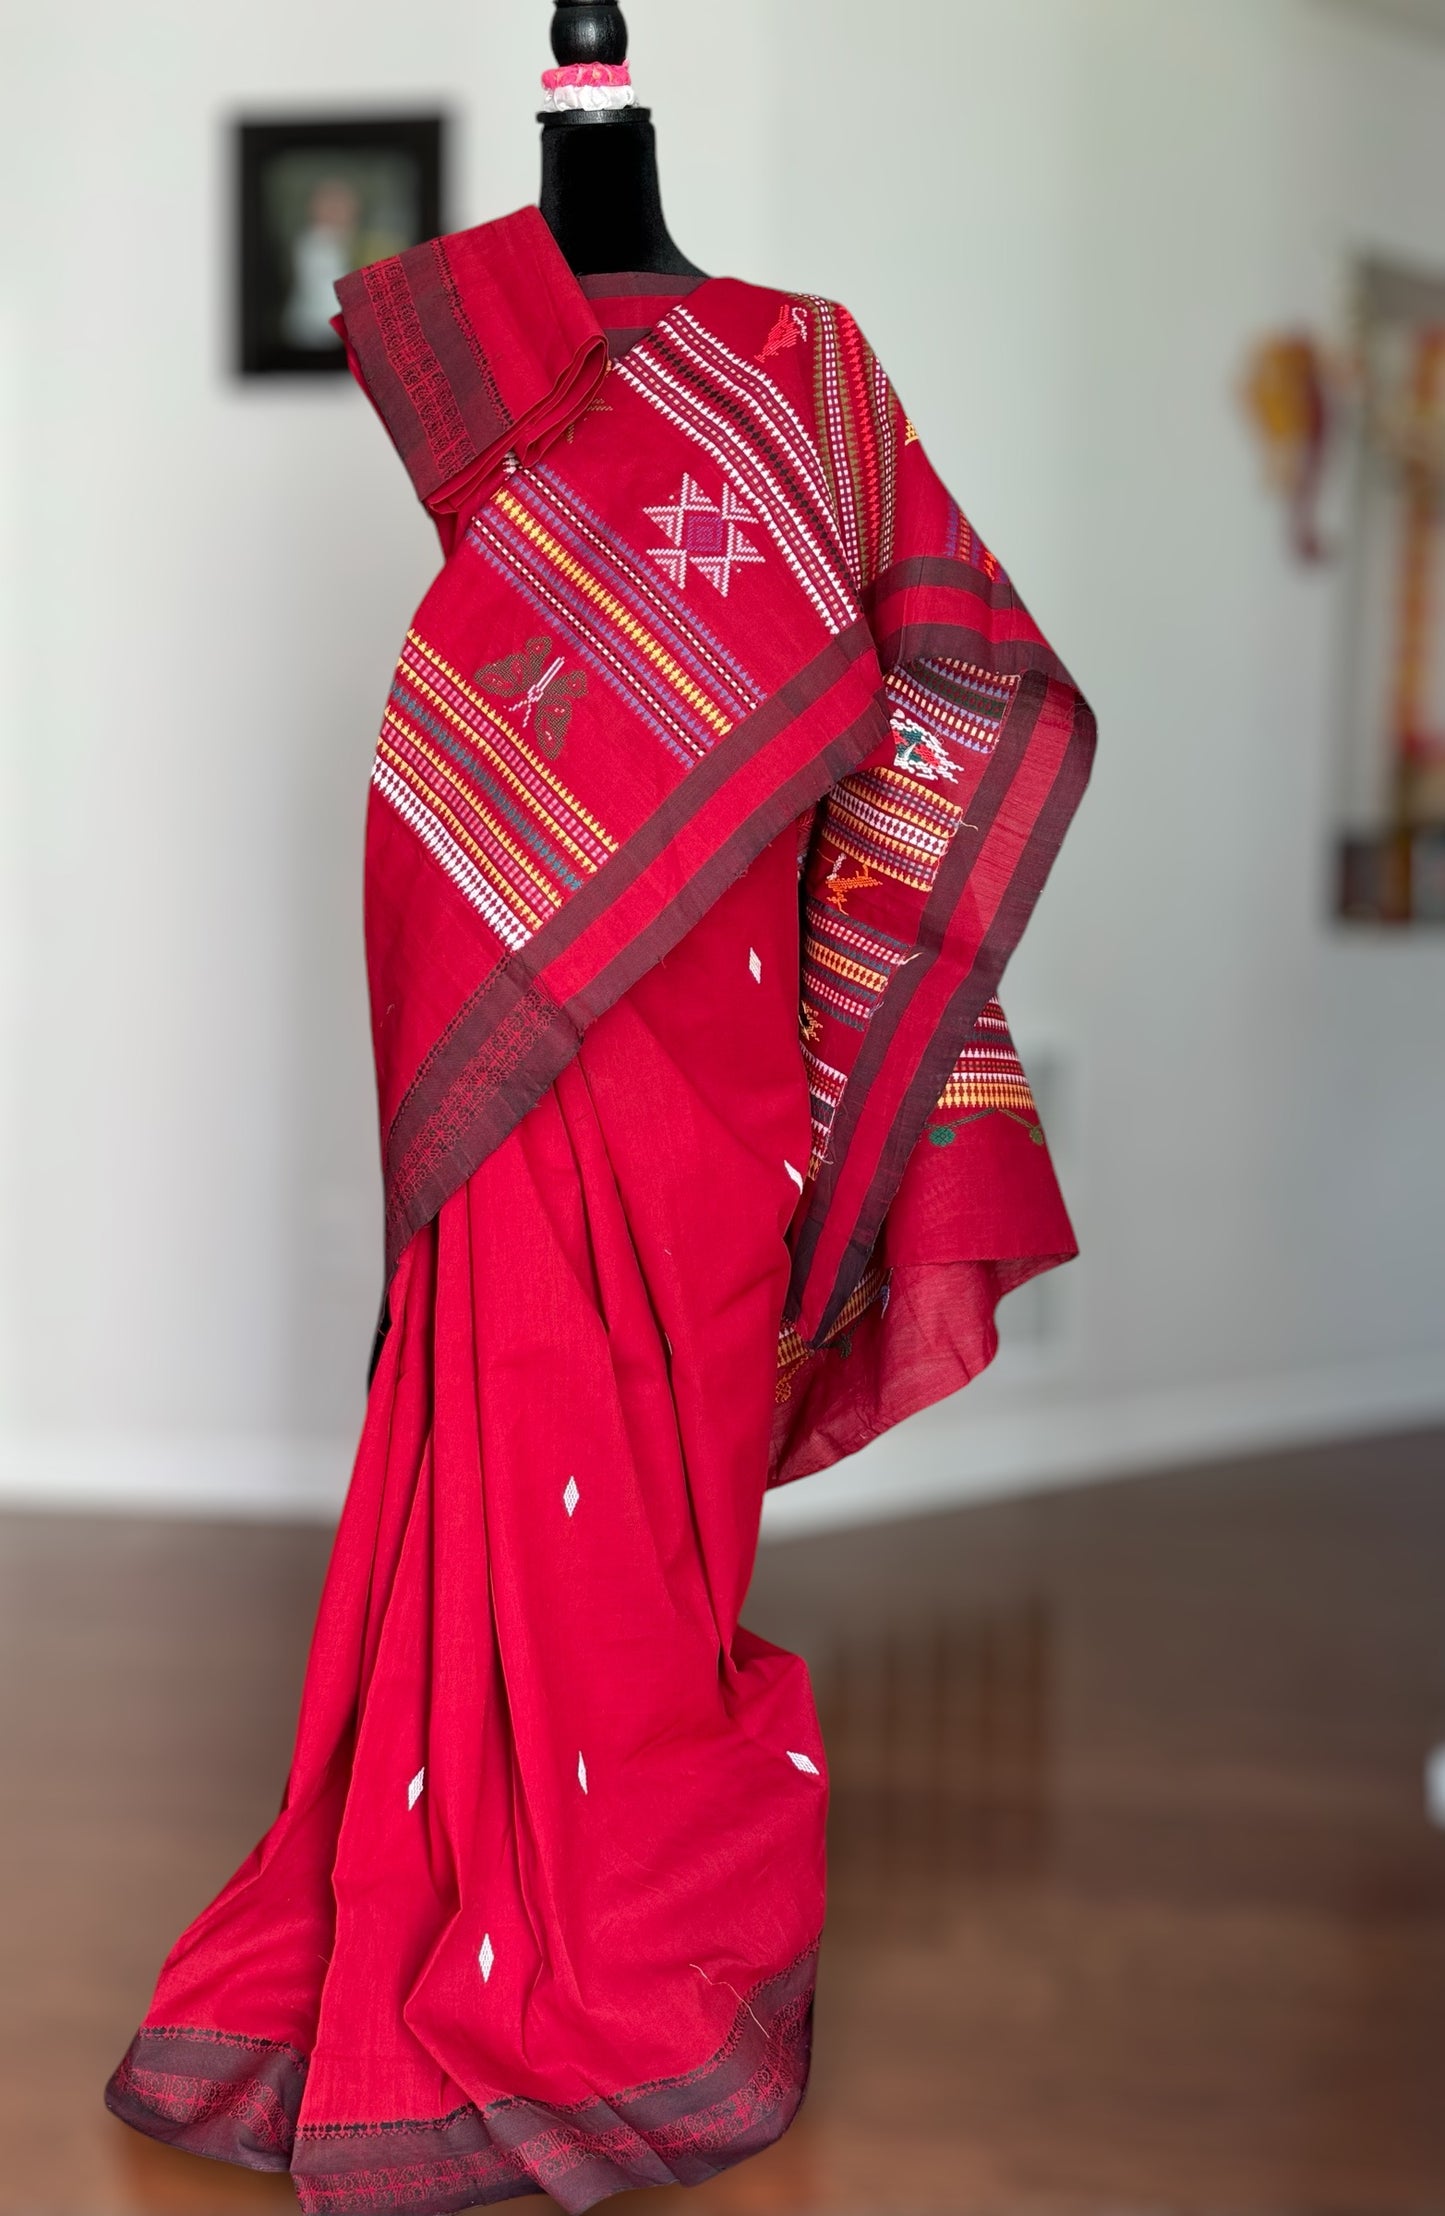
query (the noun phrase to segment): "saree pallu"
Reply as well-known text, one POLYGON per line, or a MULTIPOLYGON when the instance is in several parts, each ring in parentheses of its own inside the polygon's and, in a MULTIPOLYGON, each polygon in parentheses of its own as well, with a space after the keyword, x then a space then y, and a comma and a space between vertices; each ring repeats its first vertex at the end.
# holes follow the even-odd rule
POLYGON ((1034 1103, 994 990, 1084 783, 1093 727, 1077 693, 937 478, 857 326, 832 304, 712 279, 689 294, 646 276, 578 284, 533 210, 365 271, 340 287, 351 359, 438 523, 448 561, 405 642, 377 755, 368 839, 368 939, 387 1184, 388 1306, 364 1432, 316 1631, 288 1796, 273 1831, 176 1947, 108 2101, 128 2123, 195 2152, 292 2175, 305 2210, 447 2212, 543 2189, 573 2211, 634 2185, 700 2182, 777 2138, 803 2098, 823 1891, 826 1761, 803 1665, 740 1626, 766 1487, 821 1468, 972 1377, 994 1353, 997 1300, 1074 1249, 1034 1103))

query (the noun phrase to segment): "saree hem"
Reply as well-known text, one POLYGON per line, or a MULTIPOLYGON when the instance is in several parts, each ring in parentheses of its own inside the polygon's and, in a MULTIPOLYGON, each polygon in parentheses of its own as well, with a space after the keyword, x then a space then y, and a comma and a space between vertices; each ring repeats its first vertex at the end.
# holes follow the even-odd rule
POLYGON ((189 2027, 148 2027, 139 2033, 106 2090, 107 2108, 134 2129, 187 2152, 257 2170, 289 2170, 304 2216, 379 2216, 392 2211, 441 2216, 534 2193, 547 2193, 573 2216, 618 2193, 645 2187, 702 2184, 762 2150, 785 2133, 803 2100, 808 2076, 817 1945, 742 1998, 728 2039, 704 2065, 689 2073, 569 2107, 509 2096, 478 2106, 465 2102, 441 2118, 364 2123, 298 2124, 308 2064, 288 2044, 189 2027))
POLYGON ((905 1422, 957 1395, 993 1364, 1000 1344, 994 1310, 1003 1299, 1033 1280, 1078 1258, 1076 1248, 1054 1254, 989 1261, 955 1260, 896 1266, 883 1277, 860 1318, 828 1344, 800 1349, 793 1361, 780 1363, 778 1403, 768 1488, 770 1492, 833 1468, 905 1422), (839 1391, 836 1372, 845 1363, 856 1379, 847 1391, 839 1391))
POLYGON ((185 2026, 147 2028, 137 2035, 106 2088, 105 2105, 116 2118, 143 2134, 197 2156, 263 2172, 287 2171, 306 2077, 306 2059, 289 2043, 185 2026))

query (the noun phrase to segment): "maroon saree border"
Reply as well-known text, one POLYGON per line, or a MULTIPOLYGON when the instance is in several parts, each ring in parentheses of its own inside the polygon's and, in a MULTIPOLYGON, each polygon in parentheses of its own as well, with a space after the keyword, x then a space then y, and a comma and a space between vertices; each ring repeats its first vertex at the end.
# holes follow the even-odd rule
POLYGON ((495 445, 511 426, 511 418, 470 320, 464 317, 444 241, 434 240, 343 278, 337 288, 348 342, 364 374, 365 384, 423 500, 429 497, 495 445))
POLYGON ((140 2032, 107 2088, 107 2107, 127 2125, 186 2151, 258 2170, 289 2170, 305 2216, 380 2216, 392 2210, 439 2216, 544 2191, 575 2216, 615 2193, 643 2187, 702 2184, 781 2138, 801 2105, 808 2080, 817 1946, 742 1997, 727 2039, 706 2063, 689 2073, 572 2106, 552 2107, 518 2097, 459 2107, 443 2118, 362 2124, 298 2125, 307 2064, 290 2045, 187 2027, 154 2028, 140 2032))
POLYGON ((1079 692, 1072 675, 1034 625, 1023 602, 1004 573, 991 574, 956 556, 920 556, 898 561, 881 573, 865 593, 865 608, 876 639, 881 665, 886 672, 903 662, 929 657, 956 657, 965 644, 971 658, 990 673, 1005 676, 1041 674, 1079 692), (1013 639, 990 637, 954 619, 941 622, 919 620, 910 607, 910 597, 919 591, 958 593, 996 616, 1016 613, 1029 628, 1013 639), (901 602, 901 612, 894 617, 892 603, 901 602))
POLYGON ((740 769, 873 654, 872 636, 861 622, 829 644, 687 775, 618 853, 530 943, 490 973, 427 1056, 398 1108, 385 1142, 388 1280, 410 1241, 525 1115, 577 1053, 587 1028, 668 952, 762 851, 877 745, 885 722, 879 694, 828 741, 819 744, 799 770, 774 787, 695 872, 685 889, 607 959, 585 985, 562 1002, 548 990, 547 971, 615 904, 740 769))
POLYGON ((946 956, 949 925, 960 909, 976 859, 1006 806, 1052 686, 1064 688, 1073 700, 1071 727, 1060 764, 993 919, 914 1073, 858 1209, 812 1335, 815 1344, 827 1339, 867 1271, 892 1199, 966 1033, 998 988, 1087 785, 1094 749, 1095 719, 1060 660, 1032 628, 1014 639, 992 640, 968 623, 907 620, 908 594, 915 588, 946 588, 998 612, 1027 614, 1010 585, 954 558, 926 557, 894 564, 874 585, 868 599, 886 617, 888 601, 902 599, 899 619, 882 627, 876 644, 885 670, 929 658, 962 660, 1021 681, 998 745, 970 805, 967 833, 956 838, 932 892, 918 934, 920 955, 893 978, 849 1078, 830 1137, 829 1151, 795 1242, 788 1315, 796 1319, 805 1305, 822 1237, 846 1179, 857 1129, 909 1009, 938 962, 946 956))
POLYGON ((451 551, 455 515, 502 473, 509 450, 525 463, 583 412, 607 366, 607 343, 592 309, 535 205, 485 226, 425 242, 343 277, 336 289, 341 312, 334 325, 346 343, 353 368, 392 438, 420 497, 438 520, 447 553, 451 551))
POLYGON ((307 2072, 306 2058, 288 2044, 211 2030, 164 2026, 139 2033, 105 2089, 106 2107, 120 2120, 145 2135, 197 2155, 260 2171, 287 2171, 307 2072))

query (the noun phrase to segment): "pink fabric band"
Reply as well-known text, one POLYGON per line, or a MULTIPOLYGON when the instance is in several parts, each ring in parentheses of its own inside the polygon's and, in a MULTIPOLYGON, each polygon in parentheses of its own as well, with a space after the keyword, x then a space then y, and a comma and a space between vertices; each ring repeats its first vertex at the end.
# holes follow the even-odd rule
POLYGON ((614 65, 598 63, 570 65, 545 71, 542 78, 543 89, 550 92, 565 89, 589 87, 627 87, 631 85, 630 68, 626 62, 614 65))

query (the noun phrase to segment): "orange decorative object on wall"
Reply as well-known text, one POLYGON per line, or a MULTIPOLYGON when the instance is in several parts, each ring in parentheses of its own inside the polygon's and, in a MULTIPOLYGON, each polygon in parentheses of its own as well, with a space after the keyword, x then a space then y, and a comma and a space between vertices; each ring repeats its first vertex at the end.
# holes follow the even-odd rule
POLYGON ((1322 347, 1306 332, 1275 334, 1259 342, 1250 360, 1243 385, 1243 402, 1261 443, 1270 483, 1287 501, 1293 548, 1303 561, 1324 560, 1327 553, 1319 530, 1318 509, 1334 415, 1331 365, 1322 347))

